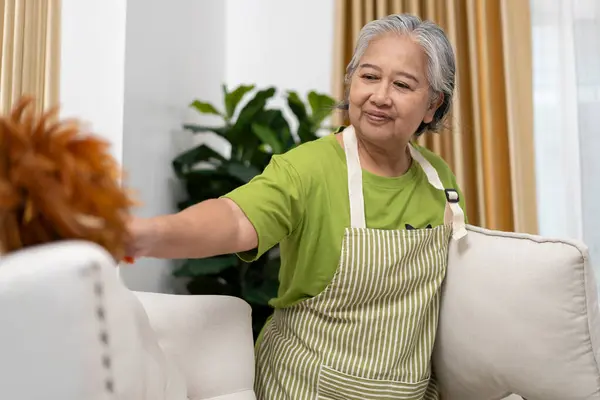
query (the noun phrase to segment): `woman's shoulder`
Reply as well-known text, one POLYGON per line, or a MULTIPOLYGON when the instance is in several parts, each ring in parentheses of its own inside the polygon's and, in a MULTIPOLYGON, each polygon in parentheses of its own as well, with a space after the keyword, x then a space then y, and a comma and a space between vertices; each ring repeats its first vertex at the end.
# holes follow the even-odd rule
POLYGON ((323 172, 336 165, 343 166, 345 161, 343 151, 340 147, 333 134, 330 134, 314 140, 300 144, 285 153, 274 157, 285 162, 291 167, 295 169, 300 175, 316 172, 323 172))

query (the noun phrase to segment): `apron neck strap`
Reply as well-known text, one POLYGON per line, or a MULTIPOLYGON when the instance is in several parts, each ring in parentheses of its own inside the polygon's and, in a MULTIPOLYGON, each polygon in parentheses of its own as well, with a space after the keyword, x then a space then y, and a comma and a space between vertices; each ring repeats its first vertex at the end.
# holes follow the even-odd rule
MULTIPOLYGON (((349 126, 342 132, 347 165, 348 175, 348 183, 351 227, 356 228, 366 228, 366 223, 364 205, 362 178, 362 169, 360 163, 356 134, 353 126, 349 126)), ((436 169, 431 164, 420 152, 416 150, 412 144, 409 144, 409 151, 414 161, 418 163, 424 172, 430 184, 435 188, 444 192, 446 197, 446 205, 444 217, 445 224, 450 225, 453 229, 453 239, 459 239, 463 237, 467 234, 464 213, 459 203, 459 195, 457 190, 453 188, 445 188, 440 179, 436 169)))
POLYGON ((350 212, 350 217, 351 227, 356 228, 366 228, 366 222, 364 208, 364 203, 362 179, 362 169, 360 165, 357 140, 353 126, 349 126, 342 132, 347 165, 350 212))

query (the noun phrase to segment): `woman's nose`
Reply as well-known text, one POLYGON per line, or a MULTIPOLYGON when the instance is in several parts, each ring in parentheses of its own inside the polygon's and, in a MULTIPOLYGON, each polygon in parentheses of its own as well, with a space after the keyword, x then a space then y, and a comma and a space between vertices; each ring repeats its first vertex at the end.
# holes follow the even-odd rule
POLYGON ((382 107, 391 105, 391 100, 389 96, 388 89, 388 85, 381 82, 375 89, 371 96, 370 100, 375 106, 382 107))

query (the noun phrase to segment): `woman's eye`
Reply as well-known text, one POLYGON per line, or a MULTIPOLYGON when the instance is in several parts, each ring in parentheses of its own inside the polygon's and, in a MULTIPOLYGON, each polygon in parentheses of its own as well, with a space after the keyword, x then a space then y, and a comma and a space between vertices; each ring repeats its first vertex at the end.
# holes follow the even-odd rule
POLYGON ((367 80, 376 80, 377 78, 377 76, 370 74, 364 74, 362 77, 367 80))
POLYGON ((410 87, 406 84, 402 82, 395 82, 395 86, 402 89, 410 89, 410 87))

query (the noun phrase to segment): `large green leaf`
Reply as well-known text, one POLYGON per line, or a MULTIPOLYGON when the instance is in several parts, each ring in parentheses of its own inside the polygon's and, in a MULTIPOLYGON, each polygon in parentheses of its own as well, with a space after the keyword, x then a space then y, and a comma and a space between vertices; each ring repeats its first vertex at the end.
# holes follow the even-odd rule
POLYGON ((190 105, 191 107, 204 114, 210 114, 215 115, 222 116, 222 113, 217 110, 212 104, 198 100, 194 100, 190 105))
POLYGON ((335 100, 327 95, 311 91, 308 95, 308 101, 310 105, 312 114, 311 119, 315 128, 318 128, 325 119, 333 112, 335 104, 335 100))
POLYGON ((268 145, 271 149, 274 154, 281 154, 283 151, 283 145, 279 139, 277 133, 268 126, 263 125, 254 123, 251 128, 253 132, 263 143, 268 145))
POLYGON ((259 285, 255 286, 248 286, 244 288, 242 295, 246 301, 252 304, 261 305, 268 305, 269 301, 277 296, 278 286, 278 282, 275 280, 267 279, 259 285))
POLYGON ((275 113, 270 125, 269 125, 278 135, 284 147, 282 152, 289 150, 294 144, 294 138, 292 134, 291 135, 291 130, 289 125, 281 110, 275 110, 275 113))
POLYGON ((276 120, 277 119, 279 114, 281 114, 281 110, 275 109, 264 109, 262 112, 257 115, 253 122, 254 123, 256 123, 267 126, 271 126, 276 120))
MULTIPOLYGON (((282 153, 289 149, 294 143, 294 138, 292 135, 288 122, 280 109, 266 109, 256 117, 254 124, 265 126, 270 128, 274 132, 275 132, 282 146, 282 153)), ((252 160, 253 165, 258 165, 253 162, 252 160)))
POLYGON ((178 155, 172 162, 172 164, 175 174, 180 178, 193 167, 200 162, 209 162, 213 164, 218 165, 226 160, 217 152, 211 148, 203 144, 178 155))
POLYGON ((287 91, 287 99, 288 105, 290 109, 294 114, 297 118, 299 122, 307 119, 308 117, 306 107, 304 103, 300 98, 296 91, 287 91))
POLYGON ((302 143, 308 142, 317 139, 317 137, 313 128, 312 122, 305 120, 301 121, 300 122, 298 128, 298 135, 302 143))
POLYGON ((266 149, 261 148, 253 154, 251 161, 252 165, 255 166, 261 170, 261 171, 265 169, 268 165, 273 155, 273 154, 268 152, 266 149))
POLYGON ((255 88, 255 85, 241 85, 231 92, 228 92, 226 87, 227 86, 223 85, 224 92, 227 117, 232 118, 238 105, 244 96, 255 88))
POLYGON ((252 160, 256 154, 262 152, 262 143, 258 136, 253 133, 251 125, 250 125, 247 132, 244 132, 242 136, 236 141, 237 145, 238 156, 236 159, 239 163, 253 165, 252 160))
POLYGON ((192 124, 184 124, 183 127, 185 130, 189 130, 195 133, 201 133, 212 132, 217 134, 227 139, 230 131, 230 127, 226 126, 218 127, 212 127, 200 125, 192 124))
POLYGON ((253 178, 262 172, 253 165, 245 165, 241 163, 233 161, 228 161, 222 165, 219 169, 221 172, 225 172, 230 175, 240 180, 240 184, 244 184, 248 182, 253 178))
POLYGON ((204 275, 211 275, 218 274, 225 270, 238 264, 238 258, 234 255, 225 255, 216 257, 201 259, 187 259, 173 274, 178 277, 194 277, 204 275))
POLYGON ((242 109, 235 123, 232 128, 231 135, 231 141, 233 146, 238 145, 237 141, 241 139, 242 143, 246 138, 243 136, 248 136, 253 137, 251 130, 251 125, 259 114, 263 111, 267 102, 275 93, 275 88, 270 88, 258 91, 255 95, 242 109))
POLYGON ((260 168, 260 166, 256 166, 253 161, 257 155, 263 153, 263 145, 261 145, 260 141, 256 135, 250 133, 251 139, 249 137, 246 141, 252 141, 252 143, 247 144, 249 145, 242 146, 239 159, 238 159, 241 164, 246 165, 252 165, 256 167, 256 168, 260 168))
POLYGON ((183 178, 186 190, 191 201, 195 203, 209 199, 217 198, 226 194, 239 186, 242 182, 236 177, 224 172, 219 169, 215 170, 209 169, 192 170, 185 174, 183 178))

